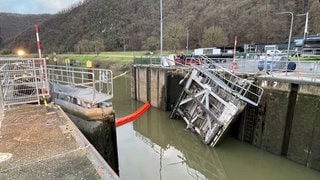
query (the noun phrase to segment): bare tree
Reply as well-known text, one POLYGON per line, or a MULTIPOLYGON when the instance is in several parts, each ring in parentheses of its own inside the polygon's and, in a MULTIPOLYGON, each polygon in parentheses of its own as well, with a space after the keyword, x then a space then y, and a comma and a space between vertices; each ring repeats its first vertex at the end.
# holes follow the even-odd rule
POLYGON ((154 36, 150 36, 152 37, 147 38, 146 42, 144 42, 143 50, 144 49, 148 50, 152 52, 153 52, 157 50, 158 48, 159 50, 159 38, 154 36))
POLYGON ((185 42, 184 39, 186 32, 185 26, 179 22, 173 21, 174 22, 170 22, 164 29, 164 35, 163 37, 165 45, 165 49, 172 50, 177 51, 175 50, 182 49, 182 42, 185 42))
POLYGON ((203 33, 202 41, 201 45, 204 47, 218 47, 226 45, 228 41, 227 42, 227 37, 225 33, 222 29, 223 28, 213 26, 205 30, 204 35, 203 33))
POLYGON ((319 12, 320 6, 320 1, 318 2, 319 1, 314 1, 311 5, 309 13, 309 34, 315 34, 320 33, 320 23, 319 25, 320 19, 320 10, 319 12))

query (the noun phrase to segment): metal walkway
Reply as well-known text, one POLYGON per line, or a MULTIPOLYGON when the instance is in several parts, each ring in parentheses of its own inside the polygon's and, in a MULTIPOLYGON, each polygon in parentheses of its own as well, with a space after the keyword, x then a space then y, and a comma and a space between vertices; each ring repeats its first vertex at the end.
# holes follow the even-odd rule
POLYGON ((90 68, 74 67, 69 65, 63 66, 57 66, 47 65, 48 79, 50 83, 51 87, 51 94, 54 101, 58 99, 72 103, 85 108, 90 108, 104 106, 109 106, 111 105, 109 101, 113 98, 113 81, 112 77, 113 75, 111 70, 90 68))
POLYGON ((187 125, 187 128, 199 134, 205 144, 209 145, 214 147, 227 129, 229 125, 245 107, 248 102, 256 107, 259 103, 263 92, 263 89, 256 85, 250 80, 240 78, 227 69, 224 68, 211 59, 203 56, 203 60, 201 65, 193 65, 192 71, 187 74, 184 79, 185 84, 182 92, 173 110, 170 115, 170 118, 183 118, 187 125))

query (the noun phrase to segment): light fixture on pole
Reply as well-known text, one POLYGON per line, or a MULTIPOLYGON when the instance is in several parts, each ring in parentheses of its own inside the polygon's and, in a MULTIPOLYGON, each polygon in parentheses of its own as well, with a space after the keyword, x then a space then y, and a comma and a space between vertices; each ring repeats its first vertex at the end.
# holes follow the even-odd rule
POLYGON ((18 50, 17 53, 20 58, 22 58, 25 54, 26 53, 22 50, 18 50))
POLYGON ((308 33, 308 12, 304 14, 299 14, 295 16, 306 16, 305 25, 304 31, 303 38, 302 51, 301 49, 302 53, 304 52, 303 49, 305 45, 305 41, 308 33))
POLYGON ((304 34, 303 39, 305 40, 308 33, 308 12, 304 14, 299 14, 295 16, 306 16, 305 25, 304 34))
MULTIPOLYGON (((291 16, 291 20, 290 29, 288 42, 287 55, 287 61, 289 60, 289 54, 291 42, 292 31, 293 23, 293 13, 291 12, 278 12, 280 13, 275 13, 280 15, 283 14, 290 14, 291 16)), ((287 63, 286 61, 286 67, 285 65, 286 69, 288 66, 288 61, 287 63)), ((286 76, 287 74, 287 70, 286 71, 286 76)))
POLYGON ((291 42, 292 31, 293 23, 293 13, 291 12, 278 12, 280 13, 275 13, 279 15, 284 14, 290 14, 291 16, 291 22, 289 36, 288 43, 287 54, 288 60, 289 58, 289 54, 291 42))

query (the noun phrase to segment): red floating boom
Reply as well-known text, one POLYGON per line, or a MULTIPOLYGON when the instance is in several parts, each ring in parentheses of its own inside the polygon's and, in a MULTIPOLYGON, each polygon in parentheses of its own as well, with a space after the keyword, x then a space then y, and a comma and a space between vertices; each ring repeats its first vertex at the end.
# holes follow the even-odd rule
POLYGON ((132 121, 139 117, 140 116, 147 110, 148 110, 150 106, 151 106, 149 102, 147 102, 142 106, 137 110, 137 111, 133 113, 123 117, 116 120, 116 127, 117 127, 132 121))

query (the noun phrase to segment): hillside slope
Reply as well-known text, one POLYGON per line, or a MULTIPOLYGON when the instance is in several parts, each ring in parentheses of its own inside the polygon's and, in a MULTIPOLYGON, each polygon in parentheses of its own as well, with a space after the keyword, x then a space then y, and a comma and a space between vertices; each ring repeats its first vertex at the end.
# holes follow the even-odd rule
POLYGON ((25 15, 9 13, 0 13, 0 48, 2 43, 7 42, 13 41, 15 36, 19 35, 21 32, 25 31, 31 27, 36 23, 41 23, 50 19, 53 15, 48 14, 30 15, 25 15))
MULTIPOLYGON (((237 41, 240 46, 246 43, 266 43, 287 42, 290 25, 290 14, 277 15, 276 12, 293 12, 294 15, 309 12, 309 34, 314 34, 320 32, 320 10, 320 5, 319 1, 300 0, 288 1, 256 0, 175 0, 163 0, 163 47, 167 50, 176 50, 186 48, 186 35, 188 34, 189 49, 204 46, 232 46, 235 35, 239 36, 237 41)), ((59 13, 40 24, 40 32, 41 46, 44 53, 77 52, 77 53, 98 51, 127 49, 128 50, 152 50, 159 49, 160 23, 160 7, 159 0, 85 0, 76 6, 66 11, 59 13)), ((32 52, 36 52, 34 30, 31 28, 19 34, 13 41, 5 41, 5 47, 12 49, 22 47, 32 52)), ((298 17, 294 16, 293 37, 302 36, 305 21, 305 17, 298 17)))

